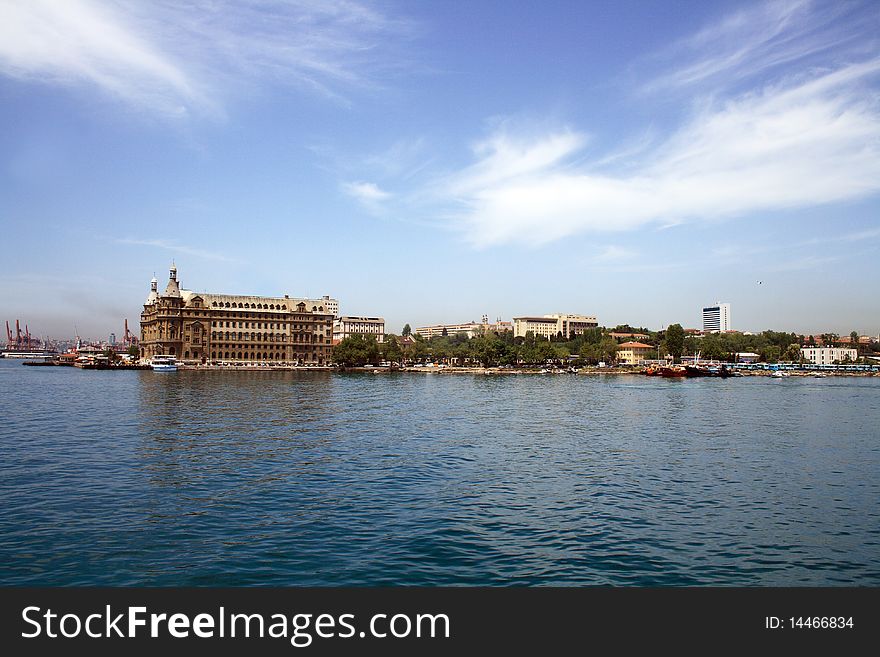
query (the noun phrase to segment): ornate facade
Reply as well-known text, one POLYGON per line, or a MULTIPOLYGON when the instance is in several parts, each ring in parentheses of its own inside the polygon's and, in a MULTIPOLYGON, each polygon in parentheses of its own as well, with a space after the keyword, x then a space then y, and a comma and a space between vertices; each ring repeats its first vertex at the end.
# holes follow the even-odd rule
POLYGON ((330 308, 338 308, 338 302, 328 297, 316 300, 281 297, 265 297, 198 293, 180 288, 176 267, 171 265, 169 281, 163 294, 159 294, 155 277, 151 282, 151 289, 141 316, 141 357, 146 359, 163 354, 173 355, 185 362, 205 364, 222 364, 233 363, 289 365, 329 365, 331 361, 331 345, 334 314, 330 308))

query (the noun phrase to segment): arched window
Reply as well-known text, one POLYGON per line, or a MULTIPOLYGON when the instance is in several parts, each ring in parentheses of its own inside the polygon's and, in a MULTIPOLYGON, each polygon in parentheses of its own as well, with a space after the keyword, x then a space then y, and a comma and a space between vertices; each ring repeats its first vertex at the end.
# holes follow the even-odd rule
POLYGON ((216 352, 211 352, 211 358, 212 360, 216 360, 216 352))
POLYGON ((228 301, 226 302, 225 303, 225 307, 228 308, 230 307, 230 305, 228 301))

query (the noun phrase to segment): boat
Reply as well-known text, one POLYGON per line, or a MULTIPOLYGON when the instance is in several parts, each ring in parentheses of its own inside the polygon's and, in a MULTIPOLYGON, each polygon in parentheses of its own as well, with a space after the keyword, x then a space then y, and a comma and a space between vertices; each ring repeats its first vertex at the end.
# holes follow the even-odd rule
POLYGON ((12 359, 48 359, 57 357, 58 355, 57 351, 41 350, 17 350, 14 349, 0 352, 0 357, 12 359))
POLYGON ((675 366, 671 366, 667 367, 660 367, 660 376, 667 378, 682 378, 688 376, 685 367, 675 366))
POLYGON ((791 376, 786 372, 784 372, 780 370, 775 370, 771 375, 772 378, 783 378, 791 376))
POLYGON ((157 355, 152 357, 150 364, 153 371, 160 372, 174 372, 178 369, 176 357, 172 355, 157 355))

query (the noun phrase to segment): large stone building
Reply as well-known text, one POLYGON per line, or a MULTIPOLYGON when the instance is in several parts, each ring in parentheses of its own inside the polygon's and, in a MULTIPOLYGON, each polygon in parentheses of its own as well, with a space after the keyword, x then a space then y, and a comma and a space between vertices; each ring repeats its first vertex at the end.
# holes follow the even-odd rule
POLYGON ((596 317, 567 314, 551 314, 538 317, 531 316, 525 317, 513 317, 514 337, 523 337, 530 332, 537 337, 543 337, 549 339, 560 335, 569 340, 575 335, 583 333, 587 329, 596 328, 598 324, 596 317))
POLYGON ((328 365, 331 361, 333 313, 330 308, 338 308, 338 302, 328 297, 315 300, 283 297, 268 297, 199 293, 180 288, 176 267, 172 264, 168 283, 163 294, 158 292, 156 279, 151 280, 151 289, 141 316, 141 357, 147 359, 160 354, 173 355, 182 360, 198 363, 264 363, 282 365, 328 365))

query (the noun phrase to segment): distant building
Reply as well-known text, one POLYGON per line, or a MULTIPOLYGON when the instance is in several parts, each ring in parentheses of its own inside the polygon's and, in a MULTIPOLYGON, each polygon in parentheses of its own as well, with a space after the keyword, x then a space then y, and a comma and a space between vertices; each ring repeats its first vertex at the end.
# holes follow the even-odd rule
POLYGON ((116 345, 116 334, 111 332, 109 335, 108 341, 108 345, 112 347, 116 345))
POLYGON ((813 364, 820 365, 829 365, 837 361, 849 360, 854 361, 858 359, 858 353, 856 349, 849 348, 827 347, 801 347, 801 353, 802 357, 813 364))
POLYGON ((627 365, 639 365, 652 354, 656 354, 657 348, 647 344, 636 342, 626 342, 619 345, 616 356, 619 363, 627 365))
POLYGON ((731 331, 730 310, 730 304, 717 302, 714 306, 706 307, 702 308, 703 326, 703 332, 724 332, 731 331))
POLYGON ((524 337, 528 332, 547 339, 561 335, 566 339, 570 339, 575 335, 583 333, 587 329, 599 327, 596 317, 570 314, 551 314, 542 316, 535 316, 513 317, 513 323, 514 337, 524 337))
POLYGON ((333 342, 335 344, 344 339, 356 335, 364 335, 375 336, 379 343, 384 342, 385 334, 385 322, 384 318, 378 317, 365 317, 345 316, 335 318, 333 325, 333 342))
POLYGON ((470 338, 483 333, 490 332, 501 333, 512 330, 512 324, 509 322, 498 321, 490 324, 487 320, 481 323, 473 322, 458 324, 444 324, 419 327, 414 330, 414 333, 426 339, 445 335, 450 336, 459 334, 463 334, 470 338))
POLYGON ((141 316, 141 357, 147 359, 159 354, 174 355, 180 359, 201 362, 272 363, 282 365, 325 365, 330 364, 333 316, 326 303, 331 298, 314 299, 292 298, 287 295, 276 297, 199 293, 181 288, 177 276, 177 268, 172 264, 168 285, 160 295, 155 277, 141 316))
POLYGON ((609 335, 613 338, 620 340, 643 340, 649 338, 649 335, 640 333, 614 332, 610 332, 609 335))
POLYGON ((321 300, 324 302, 323 305, 328 313, 330 313, 336 318, 339 314, 339 301, 327 295, 324 295, 321 300))

